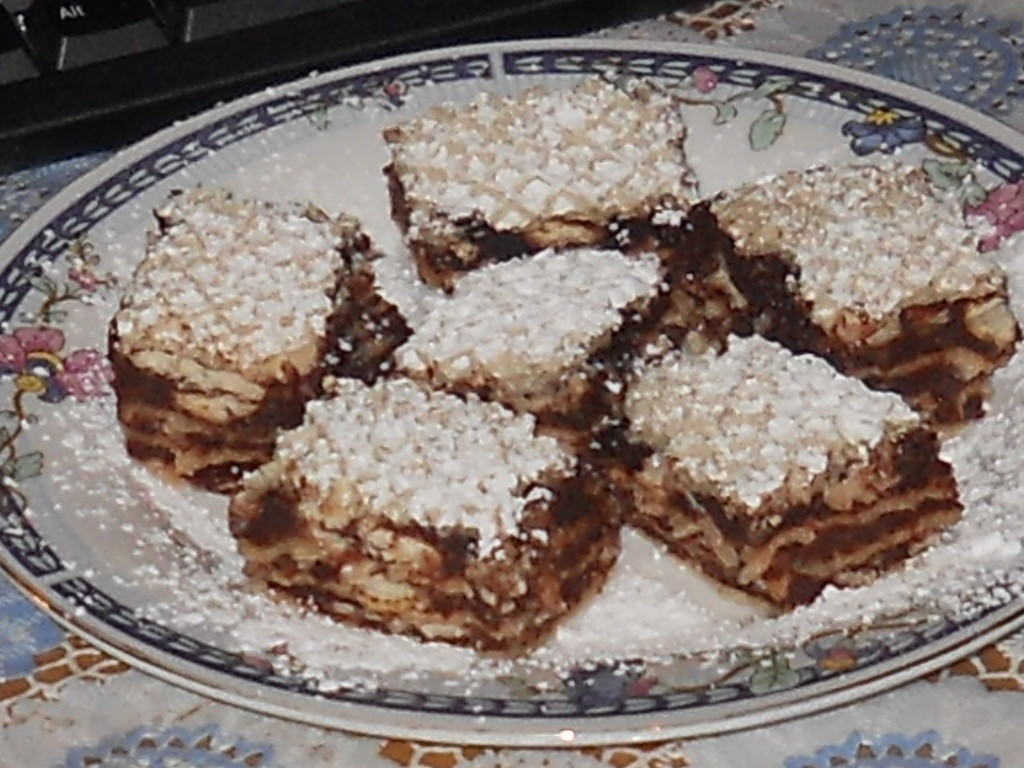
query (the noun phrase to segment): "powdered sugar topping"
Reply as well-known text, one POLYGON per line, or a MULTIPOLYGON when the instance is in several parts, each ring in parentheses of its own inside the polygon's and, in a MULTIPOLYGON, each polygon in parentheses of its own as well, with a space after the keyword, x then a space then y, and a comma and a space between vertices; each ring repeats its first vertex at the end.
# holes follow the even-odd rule
POLYGON ((636 434, 672 460, 697 483, 708 484, 750 508, 758 508, 764 496, 781 487, 791 472, 810 478, 826 470, 830 458, 842 450, 843 456, 861 459, 888 434, 919 423, 919 417, 896 395, 871 391, 858 380, 841 375, 821 359, 811 355, 795 355, 776 343, 755 336, 747 338, 730 337, 728 350, 720 356, 711 351, 701 354, 673 353, 641 370, 627 394, 626 410, 636 434))
POLYGON ((499 405, 425 390, 407 379, 383 380, 371 387, 354 380, 338 380, 332 384, 332 398, 309 404, 304 426, 280 437, 276 458, 291 462, 322 501, 330 497, 331 513, 351 517, 367 514, 385 515, 397 521, 413 521, 436 528, 456 527, 477 530, 481 555, 491 551, 503 536, 514 533, 531 496, 538 490, 533 486, 551 474, 567 474, 575 463, 553 438, 534 435, 534 419, 527 415, 517 415, 499 405))
POLYGON ((452 220, 479 214, 495 229, 525 228, 551 217, 602 221, 611 213, 636 211, 656 196, 670 195, 685 202, 694 190, 682 146, 687 131, 676 103, 668 96, 649 89, 631 94, 598 78, 591 78, 567 93, 538 87, 513 98, 483 93, 467 106, 439 106, 387 133, 393 159, 416 225, 429 226, 432 212, 452 220))
POLYGON ((940 197, 922 170, 890 161, 877 166, 837 166, 792 172, 750 184, 719 199, 713 208, 742 251, 757 255, 781 251, 789 255, 800 271, 797 290, 812 306, 812 318, 828 328, 849 312, 877 320, 905 306, 991 292, 1001 286, 1001 271, 978 250, 978 233, 966 225, 954 196, 940 197))
POLYGON ((121 343, 126 351, 136 347, 182 353, 216 366, 244 366, 316 341, 325 333, 326 320, 332 310, 331 292, 344 265, 341 249, 355 227, 351 221, 332 220, 318 210, 298 205, 278 205, 238 199, 223 190, 200 189, 174 196, 157 212, 165 228, 155 236, 135 276, 132 288, 115 320, 121 343))
POLYGON ((398 354, 399 365, 412 372, 430 370, 446 380, 457 380, 484 374, 501 378, 561 370, 588 355, 595 340, 621 324, 623 309, 646 296, 654 296, 660 281, 658 258, 652 254, 626 256, 618 252, 584 248, 562 252, 546 251, 536 255, 479 269, 461 278, 452 296, 437 303, 398 354))

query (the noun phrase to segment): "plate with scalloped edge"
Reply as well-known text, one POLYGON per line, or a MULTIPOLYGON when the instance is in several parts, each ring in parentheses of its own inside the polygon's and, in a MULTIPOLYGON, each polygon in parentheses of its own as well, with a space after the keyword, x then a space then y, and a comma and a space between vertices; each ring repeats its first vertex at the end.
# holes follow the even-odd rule
POLYGON ((409 257, 389 214, 382 129, 442 102, 464 102, 487 90, 510 95, 537 84, 561 90, 594 73, 648 76, 681 97, 690 129, 686 147, 705 196, 769 173, 849 160, 877 163, 891 153, 926 170, 929 181, 996 223, 992 252, 1008 275, 1013 311, 1021 318, 1024 291, 1019 209, 1024 208, 1024 137, 967 109, 895 83, 790 57, 696 46, 554 40, 453 48, 390 59, 309 78, 253 95, 174 126, 122 152, 62 191, 2 244, 0 374, 0 559, 12 578, 63 624, 100 648, 158 677, 229 703, 292 720, 357 732, 451 742, 530 746, 637 742, 717 733, 770 723, 870 695, 966 655, 1024 623, 1023 504, 1024 455, 1011 449, 1024 435, 1024 362, 1015 358, 996 374, 990 413, 946 442, 966 504, 964 519, 940 544, 869 587, 829 590, 811 606, 775 618, 724 596, 638 534, 626 531, 623 553, 604 590, 561 626, 544 646, 522 658, 498 659, 463 649, 355 629, 246 590, 220 497, 167 484, 127 458, 108 384, 105 330, 145 246, 152 210, 171 190, 206 185, 268 200, 301 200, 358 216, 385 255, 379 280, 401 308, 419 295, 409 257))

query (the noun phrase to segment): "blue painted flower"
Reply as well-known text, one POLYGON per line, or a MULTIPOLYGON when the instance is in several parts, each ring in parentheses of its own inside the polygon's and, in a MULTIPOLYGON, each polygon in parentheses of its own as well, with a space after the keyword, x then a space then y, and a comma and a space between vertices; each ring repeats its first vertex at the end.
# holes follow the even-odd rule
POLYGON ((240 738, 229 738, 214 724, 192 730, 178 728, 160 729, 140 727, 123 736, 106 739, 94 747, 77 747, 70 750, 64 762, 55 768, 264 768, 269 765, 273 755, 273 746, 265 744, 254 744, 240 738))
POLYGON ((994 755, 974 753, 958 745, 946 745, 935 731, 927 731, 914 736, 899 734, 887 734, 873 739, 855 730, 842 745, 823 747, 810 756, 793 756, 786 759, 784 768, 834 768, 839 765, 848 768, 948 768, 952 766, 970 766, 974 768, 999 768, 1000 759, 994 755))
POLYGON ((35 656, 41 652, 54 648, 62 642, 65 636, 63 631, 28 599, 24 597, 8 582, 0 576, 0 679, 9 679, 27 676, 35 670, 35 656))
POLYGON ((849 121, 842 125, 842 134, 851 138, 851 148, 857 155, 864 156, 877 151, 887 154, 902 146, 923 141, 926 135, 926 128, 923 120, 919 115, 904 116, 892 110, 877 107, 862 121, 849 121))
POLYGON ((583 710, 606 707, 617 707, 624 703, 626 699, 645 695, 656 682, 653 678, 645 676, 643 666, 639 663, 620 662, 615 664, 597 664, 573 669, 564 682, 567 696, 583 710))

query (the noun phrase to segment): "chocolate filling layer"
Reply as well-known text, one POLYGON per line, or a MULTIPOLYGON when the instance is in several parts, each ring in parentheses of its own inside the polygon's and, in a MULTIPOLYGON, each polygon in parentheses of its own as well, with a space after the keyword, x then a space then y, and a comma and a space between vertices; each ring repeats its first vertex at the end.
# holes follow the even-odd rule
POLYGON ((297 598, 310 600, 326 613, 360 625, 436 638, 432 625, 450 623, 453 635, 440 638, 488 651, 520 651, 541 641, 559 618, 602 585, 618 553, 621 513, 616 496, 606 493, 606 481, 586 469, 578 475, 550 484, 551 500, 531 503, 517 533, 505 537, 494 552, 481 557, 473 529, 436 529, 414 522, 393 522, 384 517, 361 517, 335 529, 302 518, 295 494, 275 488, 253 497, 238 496, 231 506, 231 527, 248 562, 246 572, 297 598), (395 558, 387 546, 378 546, 384 532, 421 542, 430 554, 413 559, 395 558), (393 610, 373 597, 375 588, 363 579, 379 577, 396 582, 404 596, 393 610), (290 553, 302 550, 318 552, 314 562, 302 564, 290 553))
MULTIPOLYGON (((332 296, 335 308, 327 321, 328 335, 319 342, 318 364, 304 374, 286 365, 283 378, 263 383, 264 395, 247 414, 226 424, 203 421, 199 415, 180 411, 176 397, 189 391, 190 384, 141 368, 123 352, 114 320, 108 329, 109 356, 114 374, 114 389, 118 399, 118 414, 128 433, 128 447, 133 456, 174 468, 174 453, 166 444, 180 443, 180 451, 200 454, 214 448, 236 449, 249 455, 246 461, 234 464, 215 463, 190 474, 186 479, 213 492, 229 492, 235 489, 243 473, 270 459, 278 430, 294 428, 301 423, 306 402, 321 396, 323 377, 327 372, 339 377, 354 377, 370 383, 389 369, 395 349, 408 338, 410 331, 397 309, 377 294, 372 272, 358 265, 341 274, 332 296), (158 416, 160 412, 181 414, 183 430, 158 416), (163 436, 161 447, 146 444, 146 434, 163 436), (135 402, 149 407, 141 417, 131 406, 135 402)), ((199 392, 214 398, 217 392, 199 392)))
POLYGON ((1005 302, 1005 296, 997 294, 902 308, 898 314, 899 331, 883 343, 872 344, 870 337, 861 343, 846 343, 821 329, 811 317, 811 305, 793 291, 801 272, 780 253, 750 256, 734 251, 726 253, 730 276, 752 307, 752 330, 782 344, 796 352, 810 352, 826 358, 839 370, 859 378, 876 389, 896 392, 940 423, 954 423, 983 416, 983 402, 988 393, 987 383, 976 381, 976 367, 964 372, 957 367, 953 351, 969 352, 986 376, 1008 360, 1020 335, 1018 328, 1013 337, 997 341, 974 333, 967 319, 968 311, 993 300, 1005 302), (911 374, 901 374, 899 369, 919 360, 923 365, 911 374))
POLYGON ((813 496, 810 501, 786 507, 773 506, 758 510, 756 517, 732 509, 727 501, 706 493, 681 493, 662 488, 660 508, 638 506, 629 519, 683 557, 696 563, 707 574, 734 587, 765 597, 786 608, 811 600, 827 583, 834 582, 847 572, 867 566, 880 571, 880 563, 900 563, 900 557, 888 557, 888 547, 873 555, 875 547, 887 537, 894 537, 893 547, 903 547, 906 540, 921 544, 958 519, 962 511, 951 467, 938 457, 939 443, 932 431, 920 427, 904 435, 896 445, 883 445, 869 457, 868 467, 878 467, 878 477, 869 474, 864 479, 866 494, 849 509, 836 509, 827 502, 827 487, 813 496), (741 576, 747 558, 764 557, 763 550, 796 529, 810 540, 784 544, 771 552, 762 576, 749 583, 742 583, 741 576), (736 561, 728 566, 714 543, 720 539, 736 561), (817 574, 805 573, 812 563, 817 574), (863 561, 858 561, 857 552, 865 552, 863 561))

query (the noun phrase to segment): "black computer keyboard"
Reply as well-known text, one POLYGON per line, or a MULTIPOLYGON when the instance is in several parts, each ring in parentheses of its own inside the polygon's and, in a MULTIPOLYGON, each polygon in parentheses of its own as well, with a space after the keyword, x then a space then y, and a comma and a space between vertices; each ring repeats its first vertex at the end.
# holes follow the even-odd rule
POLYGON ((348 63, 440 45, 502 39, 576 34, 631 19, 654 15, 685 5, 685 0, 531 0, 0 0, 0 171, 96 149, 119 146, 178 118, 246 91, 348 63))

